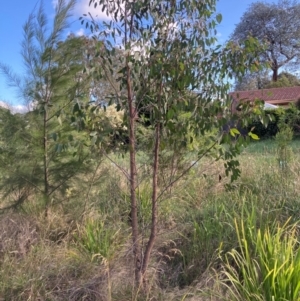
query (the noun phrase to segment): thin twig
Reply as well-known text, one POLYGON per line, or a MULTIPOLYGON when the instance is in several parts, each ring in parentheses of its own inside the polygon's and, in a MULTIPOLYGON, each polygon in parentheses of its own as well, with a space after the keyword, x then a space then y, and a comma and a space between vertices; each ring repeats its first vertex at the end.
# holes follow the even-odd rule
POLYGON ((112 163, 124 174, 128 181, 129 179, 130 181, 130 176, 126 170, 121 166, 118 164, 113 160, 105 153, 103 153, 106 158, 112 163))
POLYGON ((217 144, 217 141, 215 141, 206 151, 206 152, 201 155, 198 159, 185 170, 174 180, 169 183, 161 192, 157 198, 158 199, 162 196, 167 189, 179 180, 190 171, 190 169, 194 167, 211 149, 217 144))

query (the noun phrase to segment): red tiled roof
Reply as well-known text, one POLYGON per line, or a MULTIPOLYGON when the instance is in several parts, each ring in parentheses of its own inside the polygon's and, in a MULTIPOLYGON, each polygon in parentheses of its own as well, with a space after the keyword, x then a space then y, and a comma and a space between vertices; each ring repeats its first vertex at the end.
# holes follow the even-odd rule
POLYGON ((256 99, 264 100, 266 102, 277 105, 286 105, 293 101, 296 101, 300 96, 300 86, 296 86, 294 87, 286 87, 267 89, 256 90, 242 91, 237 91, 229 93, 229 94, 235 101, 240 100, 248 100, 252 101, 256 99))

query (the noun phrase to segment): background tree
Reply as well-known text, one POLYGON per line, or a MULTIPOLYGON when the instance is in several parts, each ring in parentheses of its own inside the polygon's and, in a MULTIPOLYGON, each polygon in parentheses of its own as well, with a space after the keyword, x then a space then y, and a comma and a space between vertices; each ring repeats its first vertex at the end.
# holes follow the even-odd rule
MULTIPOLYGON (((66 41, 60 43, 60 47, 66 48, 63 54, 64 56, 67 47, 69 50, 69 55, 71 55, 74 62, 77 66, 83 67, 81 66, 87 67, 88 72, 83 72, 79 75, 83 78, 84 77, 89 87, 89 100, 98 105, 102 105, 111 97, 115 95, 116 91, 119 91, 119 84, 116 80, 117 76, 116 72, 121 68, 118 67, 119 57, 124 55, 121 49, 114 49, 114 60, 111 61, 111 70, 104 69, 100 72, 92 67, 100 64, 103 66, 108 65, 103 63, 109 58, 106 52, 103 42, 86 36, 76 37, 72 34, 71 34, 66 41), (106 74, 105 79, 101 74, 106 74), (70 44, 75 42, 76 41, 76 45, 70 44), (73 41, 71 43, 67 40, 73 41)), ((112 98, 111 103, 116 102, 112 98)))
POLYGON ((278 76, 278 80, 275 82, 270 79, 265 83, 264 87, 267 88, 287 87, 300 86, 300 79, 295 75, 288 72, 281 72, 278 76))
POLYGON ((26 144, 31 140, 31 136, 28 132, 28 121, 24 115, 20 114, 12 114, 10 110, 2 108, 0 110, 1 121, 0 124, 0 168, 1 172, 0 187, 3 197, 1 204, 1 207, 5 206, 7 208, 16 208, 21 205, 34 191, 34 187, 31 183, 33 180, 36 168, 35 161, 32 155, 33 152, 34 154, 33 145, 26 144), (31 161, 31 165, 27 163, 31 161))
MULTIPOLYGON (((11 169, 11 174, 7 180, 11 183, 17 183, 26 187, 31 186, 31 191, 41 194, 44 200, 46 216, 49 205, 53 200, 54 193, 65 188, 69 179, 75 176, 82 165, 84 157, 81 152, 77 152, 77 156, 73 156, 66 150, 70 149, 75 153, 75 145, 72 136, 75 132, 70 123, 70 119, 65 117, 71 114, 73 102, 79 99, 89 101, 89 95, 90 87, 86 75, 82 75, 85 61, 82 54, 83 48, 83 40, 72 37, 61 44, 62 35, 68 27, 68 19, 75 4, 75 0, 58 0, 53 23, 51 30, 47 29, 48 22, 42 3, 38 9, 31 14, 23 27, 24 33, 24 39, 22 43, 22 53, 25 65, 26 79, 15 76, 8 66, 1 64, 1 70, 7 77, 10 85, 15 86, 24 100, 33 107, 33 111, 26 114, 23 119, 28 123, 19 138, 21 144, 26 150, 26 156, 20 147, 15 148, 15 156, 20 158, 18 168, 11 169)), ((77 145, 85 138, 77 136, 77 145)), ((2 168, 6 168, 5 161, 2 160, 2 168)), ((4 185, 9 190, 13 185, 4 185)), ((13 141, 14 137, 7 142, 13 141)), ((16 204, 20 203, 18 199, 16 204)))
POLYGON ((272 81, 278 81, 278 72, 281 67, 290 67, 299 61, 300 53, 300 46, 299 42, 300 36, 300 5, 298 1, 292 0, 279 0, 278 4, 259 1, 252 3, 242 17, 240 23, 238 23, 230 39, 237 42, 244 41, 248 36, 252 36, 258 39, 265 48, 260 54, 261 59, 269 63, 272 73, 272 81))
POLYGON ((234 90, 237 91, 256 90, 264 88, 266 84, 270 80, 269 77, 268 70, 264 69, 265 70, 260 70, 256 72, 247 72, 244 76, 237 80, 236 81, 234 86, 234 90))
POLYGON ((237 91, 255 90, 272 88, 283 87, 291 87, 300 85, 300 79, 295 75, 286 71, 282 72, 278 75, 278 79, 275 83, 270 76, 267 70, 263 70, 265 71, 259 72, 249 73, 245 74, 242 78, 235 83, 234 90, 237 91))
MULTIPOLYGON (((190 170, 203 156, 216 154, 216 159, 225 158, 226 174, 233 172, 233 179, 238 175, 237 167, 239 163, 233 158, 238 151, 238 143, 232 143, 229 132, 223 132, 212 136, 208 143, 197 150, 195 163, 191 164, 165 187, 159 180, 159 158, 165 146, 175 141, 180 145, 188 145, 193 138, 202 137, 213 130, 221 128, 228 120, 222 103, 214 100, 219 99, 226 100, 229 84, 223 81, 225 77, 243 73, 246 66, 254 61, 253 49, 260 49, 255 39, 249 38, 246 44, 229 43, 224 47, 215 47, 216 39, 211 31, 221 20, 220 14, 214 17, 215 7, 215 0, 200 1, 127 1, 113 2, 106 0, 93 0, 89 4, 101 5, 112 21, 99 24, 92 19, 85 24, 95 33, 95 39, 102 39, 106 49, 107 59, 87 71, 96 72, 105 78, 107 74, 102 70, 106 70, 113 74, 112 64, 117 45, 121 42, 124 55, 119 57, 120 70, 118 74, 119 90, 114 94, 117 106, 125 110, 124 123, 128 130, 129 143, 128 147, 130 168, 128 178, 130 188, 132 243, 136 281, 139 286, 147 282, 145 277, 158 231, 159 218, 158 214, 159 200, 168 187, 190 170), (137 144, 136 125, 140 111, 147 108, 149 123, 152 131, 149 145, 152 155, 151 169, 152 175, 151 204, 151 222, 145 231, 139 223, 138 214, 139 201, 138 194, 141 178, 137 164, 137 144), (140 241, 146 230, 148 237, 145 245, 140 241), (189 112, 189 118, 182 118, 181 112, 189 112), (223 149, 220 145, 220 141, 227 145, 223 149), (97 32, 102 27, 103 31, 97 32)), ((249 107, 239 117, 250 116, 249 107)), ((100 127, 94 137, 101 139, 102 133, 100 127)), ((78 116, 84 120, 84 115, 78 110, 78 116)), ((237 132, 229 131, 233 135, 237 132)))

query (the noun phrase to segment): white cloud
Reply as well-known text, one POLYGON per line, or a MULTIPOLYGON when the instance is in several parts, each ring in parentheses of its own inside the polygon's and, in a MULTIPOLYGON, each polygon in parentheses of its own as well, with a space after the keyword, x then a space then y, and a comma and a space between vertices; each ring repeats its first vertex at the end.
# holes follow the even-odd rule
POLYGON ((54 9, 55 9, 58 3, 58 0, 52 0, 52 5, 54 9))
POLYGON ((0 107, 2 107, 11 111, 13 114, 18 113, 25 113, 29 111, 31 109, 27 106, 23 105, 11 105, 6 102, 2 101, 0 101, 0 107))
POLYGON ((85 34, 85 32, 83 28, 81 28, 74 34, 77 36, 84 36, 85 34))
POLYGON ((27 106, 23 105, 12 105, 10 109, 13 114, 18 113, 25 113, 29 111, 29 108, 27 106))

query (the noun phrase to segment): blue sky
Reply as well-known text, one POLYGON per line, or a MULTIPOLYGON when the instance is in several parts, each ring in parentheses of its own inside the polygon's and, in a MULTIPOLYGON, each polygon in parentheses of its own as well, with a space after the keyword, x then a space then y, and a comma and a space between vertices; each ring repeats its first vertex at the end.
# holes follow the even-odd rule
MULTIPOLYGON (((23 67, 22 58, 20 54, 22 37, 22 27, 35 6, 40 4, 38 0, 27 0, 7 1, 3 0, 1 5, 0 12, 0 61, 8 65, 18 74, 22 75, 23 67)), ((242 15, 251 3, 256 1, 250 0, 219 0, 217 6, 217 11, 223 15, 222 23, 218 26, 218 35, 220 43, 224 42, 232 32, 235 26, 239 21, 242 15)), ((4 101, 12 105, 22 105, 22 100, 17 97, 17 94, 14 89, 8 87, 4 76, 0 74, 0 100, 4 101)), ((74 11, 72 26, 69 32, 72 32, 76 34, 84 34, 84 31, 79 22, 78 19, 82 14, 88 10, 88 4, 89 0, 79 0, 74 11)), ((50 25, 54 14, 54 6, 55 0, 44 0, 45 10, 48 15, 50 25)), ((273 2, 270 0, 266 1, 269 2, 273 2)))

